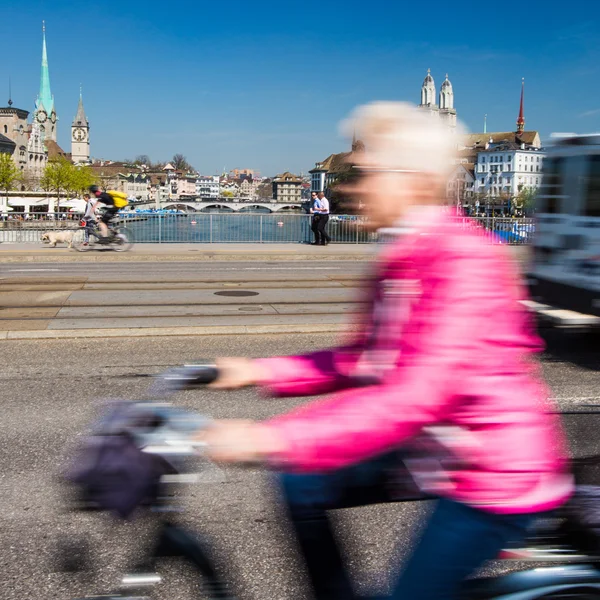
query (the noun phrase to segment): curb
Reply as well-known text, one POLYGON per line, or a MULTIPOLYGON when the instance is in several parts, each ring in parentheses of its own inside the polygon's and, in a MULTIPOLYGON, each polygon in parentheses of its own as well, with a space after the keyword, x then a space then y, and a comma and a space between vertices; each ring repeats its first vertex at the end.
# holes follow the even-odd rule
POLYGON ((214 254, 193 251, 189 254, 166 255, 162 254, 148 254, 110 253, 94 255, 90 254, 56 254, 52 255, 44 254, 5 254, 0 251, 0 263, 88 263, 101 262, 105 263, 116 262, 198 262, 215 261, 229 262, 302 261, 345 261, 364 262, 372 260, 372 256, 369 252, 363 255, 351 254, 324 254, 320 255, 310 254, 214 254))
POLYGON ((239 335, 282 334, 337 333, 348 328, 348 325, 337 324, 294 325, 263 325, 184 327, 144 328, 104 329, 43 330, 21 331, 0 331, 0 340, 28 340, 51 339, 102 338, 127 338, 179 336, 239 335))

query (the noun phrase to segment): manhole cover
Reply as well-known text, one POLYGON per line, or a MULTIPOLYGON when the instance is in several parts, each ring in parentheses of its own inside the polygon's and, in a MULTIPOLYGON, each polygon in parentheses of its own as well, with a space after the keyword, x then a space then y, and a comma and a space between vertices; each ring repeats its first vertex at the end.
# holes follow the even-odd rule
POLYGON ((241 311, 248 312, 260 312, 263 310, 262 307, 241 307, 237 310, 241 311))
POLYGON ((250 296, 254 296, 259 294, 258 292, 241 290, 226 290, 224 291, 220 291, 214 292, 214 295, 225 296, 235 297, 250 296))

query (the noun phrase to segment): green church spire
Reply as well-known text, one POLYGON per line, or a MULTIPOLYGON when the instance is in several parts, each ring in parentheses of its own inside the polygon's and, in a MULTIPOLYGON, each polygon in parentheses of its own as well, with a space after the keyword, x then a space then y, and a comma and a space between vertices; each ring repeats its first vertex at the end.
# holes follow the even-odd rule
POLYGON ((41 74, 40 89, 36 105, 36 110, 43 108, 48 115, 54 110, 54 100, 51 92, 47 54, 45 31, 45 22, 43 22, 43 42, 42 57, 41 74))

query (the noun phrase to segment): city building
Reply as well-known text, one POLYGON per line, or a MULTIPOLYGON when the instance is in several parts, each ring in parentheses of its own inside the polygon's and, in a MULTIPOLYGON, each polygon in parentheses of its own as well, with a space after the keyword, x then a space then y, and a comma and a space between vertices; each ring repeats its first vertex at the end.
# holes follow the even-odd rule
POLYGON ((142 172, 135 173, 119 173, 117 176, 117 184, 114 189, 126 193, 130 200, 141 202, 148 201, 150 198, 150 184, 151 182, 150 175, 142 172))
POLYGON ((288 172, 286 172, 277 176, 273 180, 273 198, 276 202, 287 203, 301 203, 302 191, 302 179, 288 172))
POLYGON ((481 204, 481 200, 486 199, 486 205, 491 198, 493 206, 510 209, 510 201, 524 190, 537 188, 541 183, 543 161, 545 156, 538 131, 525 131, 524 102, 524 83, 522 83, 519 113, 516 124, 516 132, 488 132, 466 135, 463 141, 464 149, 475 154, 474 169, 475 180, 474 192, 481 204))
POLYGON ((89 164, 90 160, 90 154, 89 123, 84 110, 81 91, 76 115, 72 123, 71 130, 71 159, 76 164, 89 164))
POLYGON ((223 198, 228 196, 232 198, 239 199, 241 192, 239 184, 235 181, 231 181, 227 179, 221 179, 220 184, 220 194, 223 198))
POLYGON ((251 199, 257 196, 257 192, 260 182, 250 178, 244 178, 239 181, 240 189, 240 197, 246 199, 251 199))
POLYGON ((16 145, 12 140, 0 133, 0 153, 4 153, 8 154, 12 157, 14 153, 16 145))
POLYGON ((234 169, 229 172, 229 178, 234 179, 253 178, 259 174, 251 169, 234 169))
POLYGON ((449 204, 461 206, 467 205, 473 197, 475 188, 475 165, 472 163, 459 163, 453 170, 448 180, 446 187, 446 198, 449 204))
POLYGON ((177 173, 177 186, 178 198, 182 200, 186 199, 191 200, 195 199, 197 196, 197 175, 186 173, 179 171, 177 173))
POLYGON ((14 145, 11 153, 15 164, 21 171, 25 170, 28 161, 27 156, 27 146, 29 138, 29 132, 30 126, 27 120, 29 112, 25 110, 13 107, 12 99, 9 98, 8 106, 0 108, 0 134, 9 139, 14 145))
POLYGON ((204 199, 218 199, 220 196, 220 181, 218 176, 199 176, 196 180, 196 197, 204 199))
POLYGON ((456 127, 457 119, 457 113, 454 107, 454 97, 452 85, 448 78, 448 73, 442 84, 439 95, 439 103, 436 104, 436 89, 434 80, 429 69, 428 69, 426 77, 422 85, 421 92, 421 100, 419 108, 430 113, 432 117, 440 119, 453 129, 456 127))
POLYGON ((323 191, 328 198, 331 194, 331 189, 341 172, 347 169, 349 156, 354 152, 359 152, 364 150, 364 144, 359 140, 353 137, 351 152, 347 152, 332 154, 322 161, 315 164, 315 167, 309 171, 310 179, 310 192, 318 192, 323 191))

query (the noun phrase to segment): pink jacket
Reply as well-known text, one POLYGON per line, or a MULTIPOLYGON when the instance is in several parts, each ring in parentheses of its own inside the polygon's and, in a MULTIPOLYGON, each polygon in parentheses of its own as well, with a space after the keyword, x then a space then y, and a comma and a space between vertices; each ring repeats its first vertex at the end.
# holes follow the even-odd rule
POLYGON ((548 393, 532 357, 542 346, 533 332, 528 314, 518 301, 526 297, 504 246, 490 244, 479 228, 460 224, 445 213, 434 211, 412 231, 384 249, 366 298, 368 305, 358 332, 347 346, 302 356, 263 359, 272 375, 264 384, 274 396, 327 395, 266 423, 286 441, 286 448, 272 460, 282 467, 309 472, 332 470, 358 462, 402 445, 424 431, 444 438, 455 465, 448 479, 437 483, 437 493, 493 512, 512 513, 548 510, 562 504, 572 492, 572 479, 568 473, 564 439, 559 420, 549 413, 548 393), (358 386, 357 379, 363 374, 371 375, 378 369, 379 383, 358 386))

